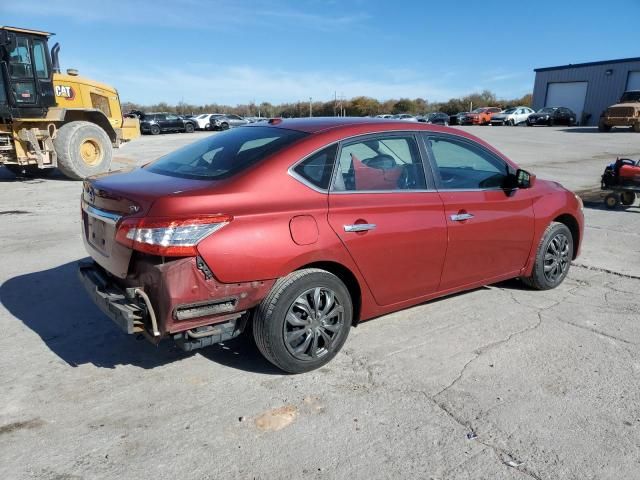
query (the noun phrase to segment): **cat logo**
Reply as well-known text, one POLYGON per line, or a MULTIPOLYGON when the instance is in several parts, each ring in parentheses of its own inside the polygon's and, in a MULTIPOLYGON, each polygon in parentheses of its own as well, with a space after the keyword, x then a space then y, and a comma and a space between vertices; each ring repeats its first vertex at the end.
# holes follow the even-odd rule
POLYGON ((73 100, 75 97, 75 92, 71 86, 57 85, 55 87, 55 94, 57 97, 61 97, 69 100, 73 100))

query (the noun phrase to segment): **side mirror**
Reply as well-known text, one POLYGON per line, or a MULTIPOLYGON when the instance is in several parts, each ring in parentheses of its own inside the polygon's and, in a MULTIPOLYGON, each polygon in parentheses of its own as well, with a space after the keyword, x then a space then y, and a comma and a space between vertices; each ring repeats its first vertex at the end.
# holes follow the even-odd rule
POLYGON ((524 170, 518 169, 516 172, 516 184, 518 188, 530 188, 534 185, 536 176, 524 170))

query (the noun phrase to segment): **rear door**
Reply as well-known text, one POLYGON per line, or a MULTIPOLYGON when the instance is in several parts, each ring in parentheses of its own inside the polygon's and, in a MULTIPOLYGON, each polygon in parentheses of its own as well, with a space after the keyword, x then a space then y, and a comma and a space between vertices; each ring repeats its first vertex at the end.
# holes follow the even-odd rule
POLYGON ((332 188, 329 197, 329 223, 353 258, 379 305, 387 305, 423 296, 437 291, 446 250, 447 238, 442 202, 429 177, 425 178, 425 171, 417 139, 413 133, 386 133, 355 138, 342 144, 340 150, 332 188))
POLYGON ((510 274, 516 276, 527 261, 532 244, 534 228, 534 217, 530 190, 507 190, 503 188, 508 172, 513 169, 501 158, 475 142, 450 135, 430 135, 425 137, 438 189, 443 202, 449 240, 440 289, 444 290, 461 287, 472 283, 490 281, 496 277, 510 274))

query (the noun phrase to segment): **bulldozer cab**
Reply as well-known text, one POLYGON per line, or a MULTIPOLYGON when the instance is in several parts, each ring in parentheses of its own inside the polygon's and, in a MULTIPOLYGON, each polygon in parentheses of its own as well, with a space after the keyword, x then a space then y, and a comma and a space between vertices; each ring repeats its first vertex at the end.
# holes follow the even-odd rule
POLYGON ((55 105, 52 62, 48 46, 48 39, 51 33, 11 27, 0 27, 0 118, 20 118, 39 117, 43 115, 47 108, 55 105))

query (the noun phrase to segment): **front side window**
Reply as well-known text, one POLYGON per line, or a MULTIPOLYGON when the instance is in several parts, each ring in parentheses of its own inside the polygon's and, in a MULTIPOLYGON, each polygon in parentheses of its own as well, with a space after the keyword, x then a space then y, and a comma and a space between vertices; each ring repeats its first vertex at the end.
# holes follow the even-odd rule
POLYGON ((49 75, 48 70, 46 54, 45 45, 41 40, 33 40, 33 53, 35 66, 36 70, 36 74, 39 79, 48 79, 49 75))
POLYGON ((343 145, 340 156, 333 186, 333 191, 385 191, 426 189, 424 169, 414 136, 394 136, 390 135, 373 137, 343 145))
POLYGON ((337 150, 337 143, 317 152, 301 162, 292 170, 306 181, 318 188, 324 190, 328 189, 330 183, 337 150))
POLYGON ((266 157, 279 151, 309 134, 302 132, 272 127, 243 127, 223 132, 186 146, 163 157, 145 167, 152 172, 165 175, 191 179, 214 180, 228 178, 250 167, 266 157))
POLYGON ((440 178, 440 190, 463 190, 494 189, 504 187, 509 171, 509 167, 504 161, 481 147, 470 142, 446 138, 431 137, 428 141, 440 178))
POLYGON ((170 115, 166 115, 166 120, 176 120, 179 118, 175 115, 169 114, 170 115))

